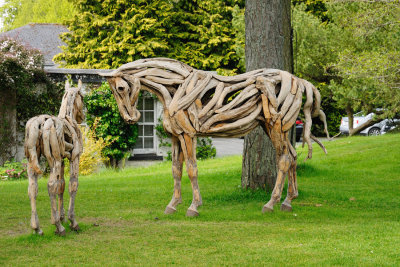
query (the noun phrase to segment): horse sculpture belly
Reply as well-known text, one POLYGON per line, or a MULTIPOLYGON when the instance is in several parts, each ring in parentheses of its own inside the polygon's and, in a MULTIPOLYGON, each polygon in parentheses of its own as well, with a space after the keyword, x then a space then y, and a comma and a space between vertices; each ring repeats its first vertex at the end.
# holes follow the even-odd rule
MULTIPOLYGON (((196 145, 196 136, 217 136, 232 137, 243 136, 260 124, 271 140, 276 151, 276 156, 278 171, 277 180, 270 200, 263 208, 263 212, 272 211, 275 203, 280 202, 285 176, 289 179, 288 194, 281 207, 282 210, 291 210, 291 201, 298 196, 296 174, 297 154, 288 139, 288 131, 293 125, 301 110, 303 93, 306 93, 306 100, 303 109, 305 120, 304 134, 303 138, 309 147, 307 158, 311 158, 312 152, 311 139, 317 140, 311 133, 312 117, 319 116, 326 126, 325 114, 320 109, 320 95, 317 89, 310 83, 284 71, 272 69, 260 69, 236 76, 226 77, 195 69, 179 61, 163 58, 140 60, 123 65, 115 71, 102 75, 107 77, 118 105, 122 117, 129 123, 134 123, 139 120, 140 114, 136 108, 139 91, 143 89, 157 95, 164 107, 163 123, 165 130, 172 134, 172 169, 174 180, 174 194, 165 211, 167 214, 175 212, 177 206, 181 201, 181 180, 183 159, 185 159, 188 175, 192 183, 193 201, 187 212, 187 216, 198 216, 197 209, 202 203, 197 180, 196 145)), ((322 144, 318 142, 321 147, 325 150, 322 144)))

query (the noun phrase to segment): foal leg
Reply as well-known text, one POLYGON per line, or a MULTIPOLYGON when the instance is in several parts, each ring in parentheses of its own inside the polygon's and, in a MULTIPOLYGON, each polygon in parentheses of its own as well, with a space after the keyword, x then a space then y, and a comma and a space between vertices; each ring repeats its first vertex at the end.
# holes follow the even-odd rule
POLYGON ((58 207, 60 214, 60 221, 63 222, 65 221, 65 213, 63 201, 63 196, 65 188, 64 172, 64 168, 65 164, 63 159, 61 163, 60 180, 60 192, 58 196, 58 207))
POLYGON ((56 160, 58 161, 54 161, 54 165, 52 166, 48 183, 48 191, 51 203, 51 221, 56 227, 55 235, 56 234, 62 236, 66 235, 65 234, 65 229, 62 225, 60 221, 60 215, 57 209, 57 195, 59 195, 61 191, 61 182, 60 178, 61 174, 61 161, 56 160))
POLYGON ((170 202, 167 206, 164 213, 167 214, 171 214, 175 212, 176 212, 176 208, 181 202, 182 204, 181 187, 182 168, 183 164, 183 153, 179 143, 179 139, 177 137, 173 136, 172 137, 172 172, 174 180, 174 192, 172 198, 170 202))
POLYGON ((190 217, 194 217, 199 215, 197 208, 202 205, 202 200, 197 179, 198 175, 196 155, 196 144, 197 142, 196 137, 193 138, 186 134, 182 135, 184 136, 179 136, 179 138, 185 159, 186 167, 188 175, 190 179, 192 188, 193 196, 192 202, 190 206, 187 211, 186 216, 190 217))
POLYGON ((34 232, 40 235, 43 235, 43 231, 40 228, 39 221, 36 208, 36 199, 38 192, 38 184, 37 182, 38 178, 38 174, 35 173, 32 166, 31 167, 31 163, 28 163, 28 166, 27 171, 29 180, 28 193, 30 199, 31 207, 31 228, 36 231, 34 232))
POLYGON ((70 163, 70 173, 69 190, 70 198, 68 214, 68 219, 69 219, 71 223, 70 228, 75 231, 79 231, 80 229, 79 225, 75 219, 74 206, 75 208, 75 198, 78 188, 79 161, 79 157, 77 157, 72 161, 70 163))

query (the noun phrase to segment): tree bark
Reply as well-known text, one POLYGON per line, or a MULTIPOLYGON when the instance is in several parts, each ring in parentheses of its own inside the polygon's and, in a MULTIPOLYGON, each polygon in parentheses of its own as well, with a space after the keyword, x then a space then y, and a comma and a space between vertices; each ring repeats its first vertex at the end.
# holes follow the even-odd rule
MULTIPOLYGON (((291 0, 246 0, 245 20, 246 34, 245 46, 246 66, 246 71, 262 68, 273 68, 286 70, 292 73, 293 67, 291 28, 291 0)), ((242 171, 242 187, 251 189, 262 188, 266 190, 272 190, 276 179, 276 163, 275 152, 271 142, 260 126, 245 137, 244 144, 242 171)))

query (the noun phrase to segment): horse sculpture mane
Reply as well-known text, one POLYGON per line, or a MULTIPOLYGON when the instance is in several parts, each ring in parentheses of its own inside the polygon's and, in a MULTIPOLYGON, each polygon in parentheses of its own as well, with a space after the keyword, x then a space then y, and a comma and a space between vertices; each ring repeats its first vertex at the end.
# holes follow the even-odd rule
MULTIPOLYGON (((236 137, 245 135, 261 124, 265 132, 270 138, 276 150, 278 173, 277 181, 270 201, 264 207, 263 211, 270 211, 275 203, 280 199, 285 176, 289 172, 289 181, 288 196, 282 205, 282 209, 291 209, 290 201, 297 197, 296 166, 297 155, 295 150, 288 140, 288 132, 296 120, 303 105, 304 120, 303 142, 307 143, 309 151, 306 159, 313 157, 311 139, 315 140, 326 153, 325 147, 311 134, 312 117, 318 117, 324 122, 325 130, 328 136, 325 114, 320 108, 320 93, 312 84, 285 71, 274 69, 260 69, 234 76, 221 76, 214 73, 195 69, 179 61, 166 58, 143 59, 128 63, 109 73, 100 75, 107 77, 112 89, 122 116, 127 123, 134 123, 139 120, 140 114, 136 108, 139 91, 143 89, 157 95, 164 107, 163 120, 163 125, 166 131, 172 135, 172 150, 175 157, 173 162, 175 169, 181 169, 182 160, 179 158, 182 152, 187 164, 188 173, 192 183, 194 199, 187 215, 198 215, 197 208, 201 203, 201 199, 197 183, 197 168, 195 156, 195 136, 206 136, 236 137), (304 92, 306 102, 302 105, 304 92)), ((175 188, 175 195, 166 209, 166 213, 173 213, 180 202, 180 170, 174 175, 175 185, 179 179, 179 186, 175 188)))

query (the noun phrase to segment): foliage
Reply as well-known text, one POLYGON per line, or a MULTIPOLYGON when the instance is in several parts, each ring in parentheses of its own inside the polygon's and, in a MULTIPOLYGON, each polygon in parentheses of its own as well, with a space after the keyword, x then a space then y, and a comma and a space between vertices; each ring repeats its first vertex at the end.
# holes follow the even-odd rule
MULTIPOLYGON (((212 139, 208 137, 198 137, 197 139, 196 156, 197 159, 205 159, 214 158, 216 155, 216 149, 213 145, 212 143, 212 139)), ((171 147, 170 136, 165 130, 162 124, 162 118, 159 118, 158 123, 155 128, 156 130, 156 134, 158 137, 160 142, 159 146, 162 147, 171 147)), ((165 160, 171 161, 172 159, 171 151, 169 148, 166 155, 165 160)))
POLYGON ((41 114, 48 114, 53 115, 57 113, 64 91, 64 85, 54 83, 48 78, 43 70, 43 57, 38 50, 29 49, 11 39, 0 39, 0 83, 1 85, 0 90, 16 91, 17 95, 17 117, 18 121, 23 122, 34 116, 41 114))
MULTIPOLYGON (((11 39, 0 39, 0 89, 3 95, 9 93, 8 105, 16 105, 17 117, 19 127, 23 128, 24 123, 30 118, 40 114, 48 114, 53 115, 58 112, 59 107, 63 93, 63 85, 56 84, 47 77, 43 70, 43 57, 38 50, 29 49, 11 39), (18 101, 13 100, 13 93, 18 101)), ((1 144, 14 144, 15 140, 10 131, 9 126, 2 114, 0 118, 1 122, 0 126, 1 140, 1 144)), ((4 157, 8 156, 9 152, 3 150, 6 146, 2 146, 0 154, 4 157)), ((4 112, 4 107, 0 107, 0 113, 4 112)))
POLYGON ((87 115, 87 123, 90 128, 94 129, 95 135, 98 139, 102 138, 106 142, 107 146, 102 151, 104 156, 108 158, 110 161, 111 166, 116 167, 120 161, 124 159, 128 151, 134 147, 138 134, 138 129, 137 125, 130 125, 125 123, 119 113, 118 107, 108 83, 104 83, 98 88, 93 90, 87 95, 85 97, 84 101, 88 112, 87 115))
POLYGON ((80 127, 82 135, 83 141, 83 152, 80 158, 79 167, 79 171, 81 175, 87 175, 97 171, 99 167, 102 163, 106 161, 106 159, 102 153, 103 149, 105 149, 109 144, 102 138, 96 138, 95 134, 95 130, 93 130, 97 128, 97 123, 95 120, 93 128, 85 127, 80 127))
POLYGON ((339 78, 332 81, 330 85, 339 104, 350 112, 361 110, 368 113, 377 108, 384 108, 385 110, 381 117, 391 117, 400 111, 400 89, 400 78, 399 74, 400 64, 400 1, 377 2, 368 3, 330 3, 329 8, 333 20, 342 28, 346 35, 351 36, 341 47, 338 62, 329 66, 337 71, 339 78))
POLYGON ((322 22, 329 21, 328 12, 326 4, 325 5, 326 0, 291 0, 293 7, 303 4, 305 7, 305 11, 312 14, 321 20, 322 22))
POLYGON ((212 139, 208 137, 204 138, 197 138, 196 158, 200 160, 212 158, 215 158, 216 154, 216 149, 213 145, 212 143, 212 139))
POLYGON ((78 13, 73 19, 67 23, 71 32, 64 34, 62 38, 68 46, 63 48, 64 52, 56 57, 59 62, 64 63, 69 67, 94 68, 116 68, 122 64, 142 58, 163 56, 180 60, 194 67, 206 70, 216 70, 222 72, 227 69, 236 70, 240 59, 235 52, 235 30, 232 26, 232 17, 233 7, 237 4, 243 6, 244 0, 171 1, 167 0, 148 1, 134 0, 112 0, 106 1, 78 0, 76 2, 78 13))
POLYGON ((65 20, 73 18, 77 12, 72 0, 59 0, 55 1, 51 0, 5 0, 3 5, 0 9, 0 17, 3 22, 2 31, 8 31, 25 25, 29 23, 58 23, 62 24, 65 20))
MULTIPOLYGON (((375 2, 339 1, 328 1, 326 4, 329 21, 325 22, 307 12, 305 5, 297 5, 293 12, 295 69, 296 75, 316 82, 321 91, 323 99, 322 107, 327 111, 328 121, 332 121, 331 111, 344 110, 350 115, 361 110, 367 113, 371 112, 376 108, 384 108, 385 112, 381 117, 391 117, 399 112, 400 92, 399 87, 400 81, 398 73, 400 58, 400 3, 396 1, 375 2)), ((334 111, 334 119, 338 122, 339 116, 334 111)))
POLYGON ((2 167, 0 167, 0 180, 10 180, 23 179, 27 179, 27 164, 25 159, 23 162, 17 162, 13 160, 9 161, 6 161, 2 167))
MULTIPOLYGON (((99 120, 95 120, 92 127, 87 127, 81 126, 79 127, 82 134, 83 146, 83 151, 80 157, 79 166, 79 175, 88 175, 98 171, 99 167, 107 160, 103 154, 102 151, 110 144, 102 138, 97 138, 95 134, 95 130, 99 120)), ((69 174, 70 164, 68 160, 65 160, 65 175, 68 176, 69 174)))

